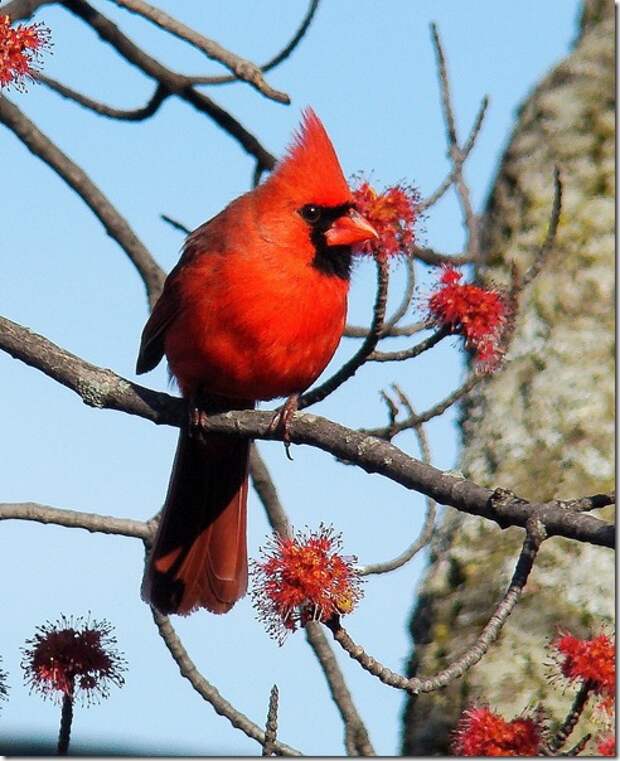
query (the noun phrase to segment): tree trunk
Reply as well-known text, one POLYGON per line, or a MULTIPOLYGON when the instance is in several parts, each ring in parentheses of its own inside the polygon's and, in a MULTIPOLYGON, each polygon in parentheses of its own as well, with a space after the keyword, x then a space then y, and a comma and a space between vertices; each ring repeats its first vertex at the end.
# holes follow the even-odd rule
MULTIPOLYGON (((508 282, 511 261, 524 272, 545 237, 552 203, 554 166, 558 164, 565 188, 557 244, 542 272, 523 293, 507 369, 489 380, 468 402, 462 411, 463 452, 460 466, 465 476, 489 487, 500 486, 537 501, 586 495, 613 488, 614 404, 614 76, 614 0, 585 0, 578 41, 572 53, 545 78, 522 107, 484 215, 482 233, 485 260, 477 273, 481 281, 508 282)), ((573 698, 556 683, 549 685, 550 661, 545 645, 560 626, 584 636, 614 615, 614 563, 612 551, 555 538, 545 542, 519 605, 485 658, 462 679, 435 693, 409 698, 404 711, 403 751, 405 755, 448 754, 451 733, 464 706, 481 700, 510 718, 541 701, 553 719, 562 720, 573 698)), ((475 639, 507 586, 523 539, 521 529, 506 530, 446 508, 442 525, 434 539, 429 565, 410 624, 414 646, 408 673, 431 674, 449 664, 475 639)))

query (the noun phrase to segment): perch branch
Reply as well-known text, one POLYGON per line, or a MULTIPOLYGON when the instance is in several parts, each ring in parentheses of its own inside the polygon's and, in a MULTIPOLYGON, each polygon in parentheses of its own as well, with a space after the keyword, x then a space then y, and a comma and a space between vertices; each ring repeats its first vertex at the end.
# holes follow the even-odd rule
MULTIPOLYGON (((494 521, 504 528, 512 525, 524 527, 534 511, 550 535, 556 535, 607 547, 615 547, 614 526, 583 511, 568 510, 553 500, 545 503, 528 502, 513 495, 508 498, 499 490, 493 491, 466 479, 449 475, 406 454, 392 444, 353 430, 315 415, 297 413, 288 421, 291 443, 311 445, 358 466, 370 473, 378 473, 408 489, 423 493, 440 503, 450 505, 461 511, 494 521)), ((184 400, 134 384, 109 370, 97 367, 62 349, 47 339, 0 316, 0 348, 74 391, 89 406, 118 410, 141 417, 157 424, 180 426, 186 421, 187 408, 184 400)), ((203 424, 204 430, 249 438, 282 440, 282 431, 272 430, 273 411, 233 411, 210 416, 203 424)))

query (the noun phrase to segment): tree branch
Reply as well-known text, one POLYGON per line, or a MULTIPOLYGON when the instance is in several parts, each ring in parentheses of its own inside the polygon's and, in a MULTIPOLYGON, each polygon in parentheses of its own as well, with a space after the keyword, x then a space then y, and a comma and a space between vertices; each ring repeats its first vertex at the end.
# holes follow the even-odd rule
POLYGON ((205 95, 193 89, 190 78, 172 71, 147 54, 125 35, 120 30, 114 23, 83 0, 62 0, 63 6, 80 18, 97 33, 99 37, 111 45, 121 56, 141 70, 145 74, 158 82, 170 92, 195 107, 198 111, 207 115, 221 128, 231 136, 265 169, 272 169, 275 164, 275 158, 261 144, 255 136, 246 129, 230 114, 205 95))
POLYGON ((100 102, 74 90, 63 84, 39 72, 35 75, 37 80, 66 99, 71 100, 85 108, 105 117, 126 121, 142 121, 155 114, 170 92, 160 85, 157 85, 153 94, 145 106, 135 109, 119 109, 100 102))
POLYGON ((502 628, 521 596, 541 544, 547 536, 539 520, 533 518, 528 521, 526 538, 515 569, 513 577, 506 592, 489 621, 474 643, 468 648, 464 654, 446 668, 432 676, 408 678, 395 673, 367 654, 361 646, 357 645, 340 625, 339 618, 335 617, 327 623, 337 641, 349 655, 367 671, 389 686, 405 690, 411 694, 432 692, 463 676, 472 666, 479 662, 499 635, 502 628))
MULTIPOLYGON (((153 619, 166 646, 179 668, 181 675, 189 681, 194 689, 211 705, 218 714, 227 718, 232 725, 259 743, 264 747, 266 739, 264 731, 225 699, 219 692, 199 671, 187 652, 172 625, 168 616, 164 616, 151 607, 153 619)), ((299 751, 274 739, 272 743, 273 751, 281 755, 301 756, 299 751)))
MULTIPOLYGON (((266 63, 260 67, 261 72, 266 73, 288 58, 305 35, 313 19, 319 4, 319 0, 312 0, 309 4, 307 12, 295 34, 288 44, 275 56, 266 63)), ((216 85, 230 83, 237 81, 237 77, 228 75, 221 76, 196 76, 191 78, 193 84, 197 84, 216 85)))
MULTIPOLYGON (((494 521, 504 528, 512 525, 525 527, 529 518, 535 513, 546 529, 547 533, 607 547, 615 547, 614 526, 581 511, 568 510, 555 501, 544 503, 528 502, 498 489, 493 491, 468 480, 449 475, 406 454, 393 445, 315 415, 296 413, 288 422, 291 443, 315 446, 342 460, 354 463, 369 473, 378 473, 409 489, 423 493, 442 504, 450 505, 461 511, 494 521)), ((97 367, 60 348, 47 339, 0 316, 0 348, 51 377, 77 393, 87 405, 102 408, 113 409, 140 416, 157 424, 181 426, 187 418, 187 406, 184 400, 134 384, 109 370, 97 367)), ((232 411, 210 416, 204 423, 203 430, 250 438, 281 440, 283 433, 272 426, 273 411, 232 411)))
POLYGON ((284 104, 290 104, 290 99, 287 94, 274 89, 265 81, 260 68, 255 64, 229 51, 215 41, 208 38, 161 10, 142 0, 111 0, 117 5, 144 17, 160 28, 189 43, 206 54, 210 59, 218 61, 232 72, 238 80, 245 81, 268 98, 284 104))
POLYGON ((13 519, 33 521, 44 524, 52 524, 69 528, 80 528, 91 532, 120 535, 150 541, 154 533, 152 523, 140 521, 52 507, 30 502, 23 503, 0 503, 0 521, 13 519))
POLYGON ((41 159, 61 177, 86 203, 103 225, 105 230, 120 246, 134 265, 145 285, 149 303, 152 307, 162 290, 165 274, 125 220, 84 171, 67 156, 24 115, 16 106, 0 94, 0 121, 12 131, 26 146, 30 151, 41 159))

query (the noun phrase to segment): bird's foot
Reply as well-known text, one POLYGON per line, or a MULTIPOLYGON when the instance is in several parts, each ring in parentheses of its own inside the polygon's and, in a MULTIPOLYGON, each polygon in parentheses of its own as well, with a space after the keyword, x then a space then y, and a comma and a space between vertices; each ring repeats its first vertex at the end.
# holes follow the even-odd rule
POLYGON ((299 394, 294 394, 289 396, 283 406, 276 411, 268 427, 268 433, 273 433, 281 430, 287 458, 292 461, 293 459, 290 453, 290 448, 291 444, 289 427, 292 416, 298 411, 299 394))
POLYGON ((203 442, 205 437, 204 427, 208 420, 208 414, 200 405, 200 398, 194 395, 190 400, 189 404, 188 419, 188 432, 189 436, 203 442))

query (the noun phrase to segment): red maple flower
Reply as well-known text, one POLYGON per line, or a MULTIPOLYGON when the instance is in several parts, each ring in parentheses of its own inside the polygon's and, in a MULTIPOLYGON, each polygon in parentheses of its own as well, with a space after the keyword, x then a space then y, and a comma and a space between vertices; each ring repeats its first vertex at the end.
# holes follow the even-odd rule
POLYGON ((447 329, 451 333, 463 335, 467 347, 474 352, 476 365, 481 369, 491 371, 496 368, 503 354, 501 342, 509 317, 508 303, 504 293, 497 289, 486 289, 470 283, 461 283, 462 274, 452 266, 443 266, 438 286, 427 299, 427 310, 431 322, 439 327, 447 329))
POLYGON ((113 627, 105 620, 100 621, 69 617, 63 615, 56 623, 48 622, 37 628, 34 637, 26 641, 21 665, 25 673, 25 679, 30 688, 47 697, 60 699, 64 696, 73 697, 79 695, 88 703, 108 696, 111 683, 121 687, 125 683, 122 674, 126 667, 126 662, 116 649, 116 638, 112 635, 113 627))
POLYGON ((24 91, 28 81, 33 81, 38 69, 36 64, 44 51, 51 47, 50 36, 50 30, 42 23, 12 27, 8 15, 1 15, 0 20, 0 88, 13 85, 19 90, 24 91))
POLYGON ((605 705, 608 709, 612 707, 615 694, 615 651, 613 639, 602 631, 597 637, 583 641, 568 633, 562 633, 552 642, 551 647, 555 650, 559 660, 560 669, 563 676, 570 681, 589 681, 594 692, 606 699, 605 705))
POLYGON ((345 614, 351 612, 362 596, 361 579, 354 570, 355 558, 343 557, 339 552, 342 545, 341 535, 334 532, 333 528, 321 524, 317 532, 296 533, 293 537, 273 536, 262 551, 265 559, 253 562, 251 571, 253 584, 252 595, 260 617, 265 623, 269 634, 282 642, 287 632, 302 627, 310 620, 326 621, 336 614, 345 614))
POLYGON ((517 756, 539 756, 542 743, 542 727, 534 719, 521 717, 508 722, 500 715, 492 711, 487 707, 470 707, 463 712, 456 727, 452 749, 455 755, 466 756, 498 757, 517 756))
POLYGON ((608 736, 599 740, 597 744, 597 750, 601 756, 614 757, 616 756, 616 740, 615 735, 612 734, 608 736))
POLYGON ((372 225, 379 235, 378 239, 366 242, 357 249, 357 253, 372 255, 380 259, 386 259, 398 255, 408 255, 414 242, 414 227, 417 216, 418 193, 414 190, 400 185, 389 187, 380 194, 366 181, 362 181, 353 193, 356 208, 372 225))

